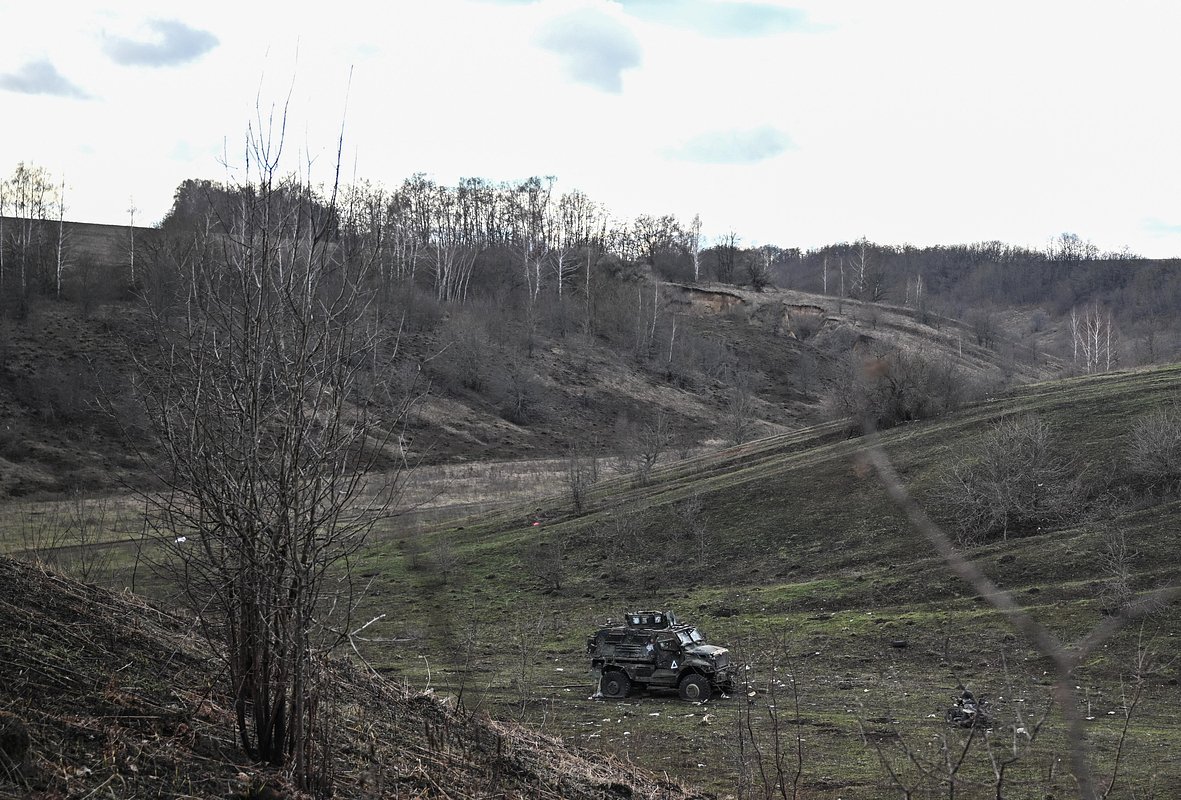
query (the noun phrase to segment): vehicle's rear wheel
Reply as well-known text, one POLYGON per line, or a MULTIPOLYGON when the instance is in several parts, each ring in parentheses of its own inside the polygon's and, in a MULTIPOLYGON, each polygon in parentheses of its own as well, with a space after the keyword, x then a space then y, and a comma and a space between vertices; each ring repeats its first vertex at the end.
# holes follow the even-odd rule
POLYGON ((604 673, 600 681, 600 691, 603 696, 609 698, 622 698, 627 696, 631 686, 631 681, 624 672, 615 670, 604 673))
POLYGON ((708 680, 700 675, 694 674, 688 674, 680 681, 678 689, 681 699, 688 701, 698 701, 703 702, 709 699, 712 693, 711 687, 708 680))

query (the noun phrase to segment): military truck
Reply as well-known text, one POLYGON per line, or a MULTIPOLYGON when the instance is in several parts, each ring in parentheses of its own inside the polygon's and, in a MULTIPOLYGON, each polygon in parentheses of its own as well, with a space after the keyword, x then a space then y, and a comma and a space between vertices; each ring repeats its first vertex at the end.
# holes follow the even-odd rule
POLYGON ((605 698, 623 698, 634 689, 676 689, 683 700, 706 701, 716 692, 731 692, 734 684, 734 669, 727 649, 705 643, 704 636, 693 626, 680 623, 671 611, 628 611, 622 624, 609 624, 588 638, 587 647, 593 672, 599 676, 598 691, 605 698))

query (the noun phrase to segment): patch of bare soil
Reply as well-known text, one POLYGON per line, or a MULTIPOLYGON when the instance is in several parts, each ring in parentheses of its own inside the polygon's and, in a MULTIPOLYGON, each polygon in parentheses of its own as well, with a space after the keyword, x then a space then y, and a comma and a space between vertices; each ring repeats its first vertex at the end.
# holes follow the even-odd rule
MULTIPOLYGON (((153 607, 134 595, 111 593, 11 559, 0 558, 0 797, 60 798, 73 797, 300 797, 283 770, 252 764, 239 752, 229 700, 217 689, 217 661, 183 619, 153 607)), ((337 797, 472 798, 681 798, 694 796, 686 788, 609 757, 575 751, 554 738, 458 710, 429 695, 413 692, 342 662, 335 664, 333 770, 337 797)))

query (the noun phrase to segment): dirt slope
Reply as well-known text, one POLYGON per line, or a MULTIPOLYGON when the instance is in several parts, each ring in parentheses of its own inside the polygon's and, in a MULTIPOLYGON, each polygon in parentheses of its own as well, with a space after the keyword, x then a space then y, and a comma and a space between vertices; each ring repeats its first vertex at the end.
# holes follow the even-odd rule
MULTIPOLYGON (((226 700, 211 683, 218 667, 205 646, 181 619, 152 607, 133 595, 112 593, 0 557, 0 797, 297 797, 281 772, 247 763, 235 746, 235 731, 226 700)), ((337 797, 678 798, 693 796, 683 788, 610 758, 572 751, 556 739, 453 709, 430 695, 414 694, 340 663, 336 684, 339 721, 335 764, 337 797)))

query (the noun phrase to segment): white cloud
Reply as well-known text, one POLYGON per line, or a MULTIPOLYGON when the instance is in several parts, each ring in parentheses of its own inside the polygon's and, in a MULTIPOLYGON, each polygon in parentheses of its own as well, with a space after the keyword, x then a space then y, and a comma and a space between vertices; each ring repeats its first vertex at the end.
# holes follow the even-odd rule
POLYGON ((748 2, 744 0, 678 0, 674 3, 663 0, 617 0, 627 13, 654 22, 690 29, 708 37, 751 37, 772 35, 789 31, 800 31, 812 29, 807 14, 801 10, 775 3, 759 2, 748 2))
POLYGON ((622 72, 638 67, 642 61, 642 49, 639 41, 627 26, 613 16, 599 9, 588 7, 574 10, 548 21, 538 33, 537 42, 544 48, 558 55, 570 80, 608 92, 619 93, 623 88, 622 72))
POLYGON ((793 143, 787 134, 771 126, 763 126, 754 129, 713 131, 699 134, 668 150, 670 156, 677 159, 708 164, 730 164, 737 165, 758 163, 775 157, 792 148, 793 143))
POLYGON ((90 95, 63 76, 48 59, 27 62, 12 73, 0 74, 0 89, 31 95, 47 95, 79 99, 86 99, 90 95))
POLYGON ((112 35, 102 43, 104 51, 115 63, 126 66, 173 66, 193 61, 216 47, 219 42, 218 38, 210 32, 193 28, 177 20, 156 20, 147 23, 155 35, 149 40, 112 35))

